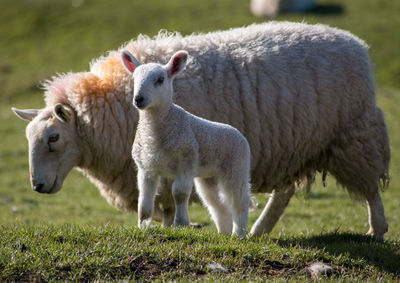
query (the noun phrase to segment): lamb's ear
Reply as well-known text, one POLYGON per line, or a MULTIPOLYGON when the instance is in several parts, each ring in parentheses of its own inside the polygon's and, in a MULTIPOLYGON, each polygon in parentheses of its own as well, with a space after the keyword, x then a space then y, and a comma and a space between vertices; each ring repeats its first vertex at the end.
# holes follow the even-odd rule
POLYGON ((177 52, 171 57, 171 58, 167 64, 166 67, 167 72, 170 77, 173 77, 183 70, 186 64, 188 54, 186 51, 182 50, 177 52))
POLYGON ((142 64, 142 63, 133 56, 128 50, 124 50, 123 52, 122 50, 121 57, 122 63, 124 67, 129 73, 133 73, 136 68, 142 64))
POLYGON ((19 109, 12 107, 12 111, 20 118, 27 121, 32 121, 38 114, 40 110, 36 109, 19 109))
POLYGON ((71 120, 72 116, 72 115, 71 111, 66 108, 66 107, 61 104, 58 104, 54 106, 54 113, 57 118, 58 119, 63 122, 68 122, 71 120))

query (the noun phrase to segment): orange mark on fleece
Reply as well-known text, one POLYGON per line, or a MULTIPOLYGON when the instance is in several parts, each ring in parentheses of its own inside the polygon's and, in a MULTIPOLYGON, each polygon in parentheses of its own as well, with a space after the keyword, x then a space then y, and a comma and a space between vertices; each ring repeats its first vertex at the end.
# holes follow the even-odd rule
POLYGON ((86 73, 82 76, 81 76, 77 82, 74 87, 75 92, 81 96, 100 97, 106 98, 106 94, 109 93, 112 87, 112 83, 111 82, 107 80, 103 80, 97 76, 91 73, 86 73))
POLYGON ((112 52, 106 57, 100 58, 91 65, 91 72, 71 73, 56 78, 50 83, 46 85, 47 90, 46 95, 46 103, 51 105, 55 103, 66 103, 65 101, 74 98, 79 100, 74 103, 83 103, 85 98, 94 99, 103 99, 109 102, 117 95, 123 95, 124 93, 125 84, 129 75, 126 71, 123 66, 118 52, 112 52))
POLYGON ((108 101, 107 94, 115 93, 116 87, 121 86, 124 78, 128 75, 122 65, 120 58, 117 56, 110 56, 105 58, 100 62, 96 62, 96 74, 88 72, 83 74, 79 79, 76 85, 74 90, 78 93, 83 96, 87 96, 95 98, 99 98, 101 97, 108 101))
POLYGON ((121 76, 126 75, 126 72, 122 65, 122 64, 121 60, 119 56, 111 55, 106 58, 105 58, 100 62, 97 63, 100 64, 96 67, 105 81, 111 81, 115 83, 119 83, 118 82, 121 78, 121 76))

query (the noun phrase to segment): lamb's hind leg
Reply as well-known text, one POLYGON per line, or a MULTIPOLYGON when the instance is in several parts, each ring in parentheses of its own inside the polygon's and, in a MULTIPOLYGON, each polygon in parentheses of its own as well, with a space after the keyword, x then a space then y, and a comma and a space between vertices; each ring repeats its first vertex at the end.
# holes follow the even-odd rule
MULTIPOLYGON (((248 214, 250 203, 250 193, 248 181, 247 177, 243 178, 230 178, 227 180, 222 180, 219 184, 220 188, 223 193, 222 195, 225 201, 228 204, 232 214, 232 218, 233 226, 231 231, 233 235, 243 238, 246 236, 246 231, 248 219, 248 214)), ((237 175, 240 177, 240 174, 237 175)))
POLYGON ((188 226, 190 221, 189 222, 188 207, 189 197, 190 197, 193 185, 193 176, 182 174, 177 177, 173 183, 172 188, 172 194, 174 199, 175 205, 175 211, 174 226, 188 226))
MULTIPOLYGON (((175 211, 175 207, 174 200, 172 194, 171 187, 172 189, 172 180, 165 178, 160 178, 159 184, 157 192, 158 192, 157 199, 162 206, 162 211, 159 207, 158 209, 160 212, 160 222, 162 222, 162 226, 165 227, 169 227, 173 225, 174 223, 175 211)), ((156 209, 155 211, 154 215, 155 213, 156 215, 156 209)))
POLYGON ((232 215, 230 210, 228 206, 220 199, 217 181, 215 178, 206 178, 208 179, 200 178, 195 178, 194 181, 196 190, 198 194, 207 208, 210 214, 212 219, 216 225, 219 233, 231 234, 232 230, 232 215))
POLYGON ((272 230, 279 219, 283 213, 295 191, 295 187, 293 186, 285 190, 277 190, 279 191, 274 190, 271 195, 269 200, 263 211, 255 223, 252 227, 250 232, 250 236, 260 236, 264 233, 268 233, 272 230))

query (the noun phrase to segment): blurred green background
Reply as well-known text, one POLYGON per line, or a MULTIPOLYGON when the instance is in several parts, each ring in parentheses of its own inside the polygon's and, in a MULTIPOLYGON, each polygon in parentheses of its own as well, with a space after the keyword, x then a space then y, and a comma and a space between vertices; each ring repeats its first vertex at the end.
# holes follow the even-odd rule
MULTIPOLYGON (((90 61, 121 45, 140 34, 155 35, 161 28, 188 34, 195 32, 205 32, 236 27, 270 20, 252 16, 249 11, 249 1, 227 0, 129 0, 114 1, 108 0, 75 0, 63 1, 41 0, 0 0, 0 224, 52 222, 56 224, 69 223, 100 225, 108 223, 136 224, 136 215, 117 210, 106 203, 97 190, 85 177, 74 170, 67 178, 61 191, 54 195, 40 195, 30 190, 28 166, 28 147, 24 132, 26 123, 18 119, 10 110, 11 106, 22 108, 39 108, 44 106, 40 83, 58 73, 88 70, 90 61)), ((378 88, 377 95, 378 103, 385 113, 389 129, 392 149, 392 162, 391 167, 392 183, 383 196, 389 227, 388 239, 398 239, 400 235, 400 181, 398 177, 400 172, 400 114, 398 110, 400 99, 400 0, 347 0, 326 1, 320 0, 316 9, 306 13, 282 14, 273 20, 303 21, 310 23, 323 23, 348 30, 366 41, 370 46, 370 53, 378 88)), ((345 191, 337 187, 334 179, 328 179, 328 187, 324 189, 318 181, 309 195, 301 193, 294 197, 285 214, 273 232, 276 236, 282 233, 297 235, 320 233, 326 231, 341 231, 363 233, 368 229, 366 208, 364 203, 351 200, 345 191)), ((207 224, 211 222, 205 210, 195 204, 190 211, 192 221, 207 224)), ((268 196, 258 196, 261 208, 250 214, 250 224, 259 215, 268 196)), ((213 225, 207 225, 207 229, 215 229, 213 225)))

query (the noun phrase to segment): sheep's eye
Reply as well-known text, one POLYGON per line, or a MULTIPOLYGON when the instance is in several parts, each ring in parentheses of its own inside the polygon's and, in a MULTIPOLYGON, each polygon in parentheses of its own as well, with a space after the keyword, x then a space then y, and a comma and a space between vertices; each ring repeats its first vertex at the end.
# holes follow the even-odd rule
POLYGON ((48 143, 52 143, 57 142, 59 138, 59 134, 54 134, 50 136, 48 140, 48 143))
POLYGON ((162 76, 160 77, 156 80, 156 81, 154 85, 157 86, 161 85, 164 81, 164 77, 162 76))

